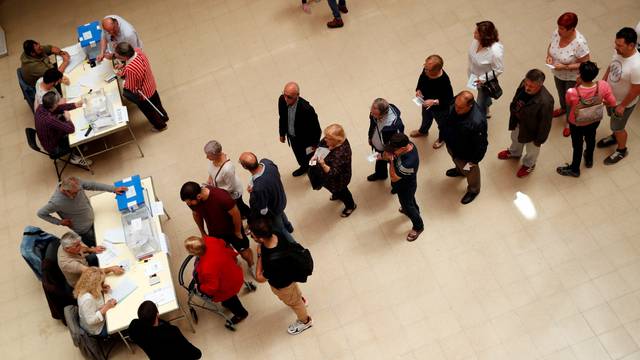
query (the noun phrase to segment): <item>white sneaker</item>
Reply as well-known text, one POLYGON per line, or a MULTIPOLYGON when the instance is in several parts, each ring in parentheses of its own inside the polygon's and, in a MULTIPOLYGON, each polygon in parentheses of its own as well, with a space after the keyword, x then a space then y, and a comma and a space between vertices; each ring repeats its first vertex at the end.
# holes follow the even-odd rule
POLYGON ((72 154, 69 161, 71 164, 83 166, 91 166, 93 163, 93 161, 89 159, 84 159, 81 157, 75 154, 72 154))
POLYGON ((312 319, 309 316, 309 320, 306 324, 298 320, 297 320, 289 326, 287 330, 289 334, 294 335, 300 334, 302 332, 311 327, 312 327, 313 323, 312 319))

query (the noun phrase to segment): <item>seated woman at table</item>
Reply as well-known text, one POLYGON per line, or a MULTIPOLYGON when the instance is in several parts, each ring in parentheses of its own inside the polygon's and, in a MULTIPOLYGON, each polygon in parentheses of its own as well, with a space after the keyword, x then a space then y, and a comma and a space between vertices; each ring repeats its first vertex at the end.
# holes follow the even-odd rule
POLYGON ((105 302, 104 296, 104 292, 108 292, 110 289, 108 285, 104 284, 105 276, 104 272, 100 269, 96 267, 90 267, 85 269, 77 282, 73 293, 78 302, 78 309, 80 325, 85 331, 91 335, 97 335, 103 337, 107 337, 108 335, 105 318, 105 313, 116 305, 116 299, 111 299, 105 302))
POLYGON ((236 260, 237 254, 233 248, 227 247, 225 242, 220 239, 206 236, 203 238, 192 236, 185 240, 184 244, 188 253, 197 257, 193 274, 200 292, 212 298, 213 302, 218 302, 234 314, 231 321, 234 325, 244 320, 248 315, 248 311, 244 308, 237 295, 244 282, 243 277, 243 272, 236 260))

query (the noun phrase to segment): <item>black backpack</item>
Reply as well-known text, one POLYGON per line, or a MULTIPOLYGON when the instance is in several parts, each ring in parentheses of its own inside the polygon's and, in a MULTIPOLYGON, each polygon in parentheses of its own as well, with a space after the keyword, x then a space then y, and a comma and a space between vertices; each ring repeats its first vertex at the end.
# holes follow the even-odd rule
POLYGON ((271 254, 269 258, 272 261, 282 260, 287 262, 288 266, 291 266, 293 275, 293 279, 297 282, 301 282, 303 283, 307 281, 308 276, 312 275, 314 264, 313 259, 309 250, 296 243, 289 245, 286 250, 277 251, 271 254))

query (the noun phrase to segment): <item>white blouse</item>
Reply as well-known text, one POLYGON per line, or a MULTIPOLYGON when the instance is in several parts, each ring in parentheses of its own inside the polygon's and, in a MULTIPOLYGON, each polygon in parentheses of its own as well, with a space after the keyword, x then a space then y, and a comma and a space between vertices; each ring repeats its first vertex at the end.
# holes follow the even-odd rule
POLYGON ((90 293, 83 293, 78 299, 78 309, 80 324, 81 327, 91 335, 99 335, 105 325, 105 319, 99 309, 106 304, 102 295, 99 299, 94 298, 90 293))
MULTIPOLYGON (((551 41, 549 49, 549 53, 553 59, 553 64, 569 64, 576 63, 578 59, 588 55, 590 51, 588 47, 587 42, 583 35, 576 30, 576 37, 566 46, 561 48, 559 45, 560 37, 556 29, 552 35, 551 41)), ((552 72, 556 78, 566 81, 575 81, 578 74, 578 70, 557 70, 553 69, 552 72)))
POLYGON ((489 74, 489 78, 493 78, 492 69, 495 73, 496 77, 500 75, 504 70, 504 65, 503 60, 504 52, 503 45, 497 41, 489 47, 485 47, 477 51, 479 44, 478 40, 473 39, 469 48, 469 55, 468 76, 473 74, 481 80, 486 82, 486 78, 485 74, 489 74))

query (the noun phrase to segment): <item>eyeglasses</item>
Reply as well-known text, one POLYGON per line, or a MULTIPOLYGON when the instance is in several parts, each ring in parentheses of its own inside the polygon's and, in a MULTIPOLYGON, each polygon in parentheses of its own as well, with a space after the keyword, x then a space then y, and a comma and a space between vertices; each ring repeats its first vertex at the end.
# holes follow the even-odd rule
POLYGON ((288 99, 294 99, 298 96, 296 95, 289 95, 285 93, 283 93, 283 96, 288 99))

